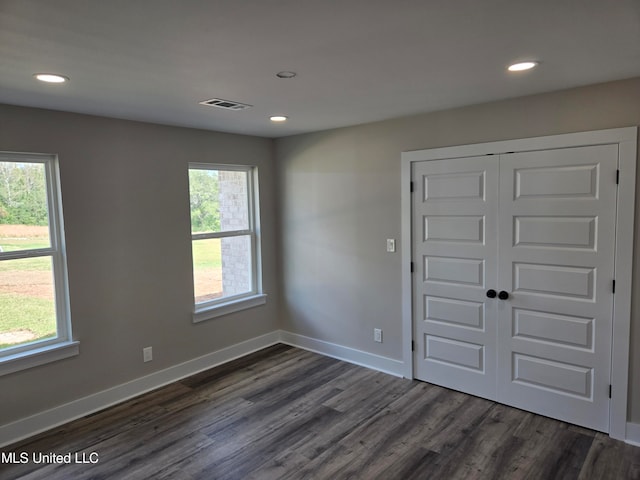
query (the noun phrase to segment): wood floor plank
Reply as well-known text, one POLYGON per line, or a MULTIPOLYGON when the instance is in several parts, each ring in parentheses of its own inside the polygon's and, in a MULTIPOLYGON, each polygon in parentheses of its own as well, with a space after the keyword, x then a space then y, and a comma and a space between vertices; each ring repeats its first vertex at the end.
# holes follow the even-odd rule
POLYGON ((260 362, 255 366, 245 366, 246 360, 240 364, 239 360, 234 361, 242 367, 238 370, 234 370, 226 365, 201 373, 197 382, 190 379, 183 380, 184 384, 193 388, 196 396, 209 399, 216 399, 221 397, 242 395, 254 393, 260 388, 271 386, 274 381, 272 373, 274 368, 281 373, 281 377, 285 378, 291 375, 299 375, 301 371, 311 368, 313 364, 324 360, 316 355, 305 352, 301 355, 295 355, 289 351, 276 351, 275 358, 269 358, 260 362), (216 372, 218 368, 224 367, 223 372, 216 372))
POLYGON ((398 393, 405 391, 412 386, 412 382, 405 381, 394 377, 387 376, 387 378, 380 378, 378 382, 370 382, 374 388, 364 388, 359 382, 355 382, 352 386, 344 390, 342 394, 337 395, 332 401, 324 402, 323 405, 328 406, 344 414, 332 422, 328 422, 322 426, 322 431, 308 442, 305 446, 303 454, 310 460, 314 460, 350 434, 361 425, 366 423, 380 412, 392 399, 397 397, 398 393), (353 408, 345 409, 345 397, 355 402, 353 408))
POLYGON ((588 480, 600 478, 614 478, 634 480, 640 480, 640 448, 629 445, 613 440, 601 433, 597 433, 579 474, 579 480, 588 480))
POLYGON ((260 473, 264 465, 268 462, 283 449, 292 449, 304 444, 308 439, 315 435, 322 424, 340 413, 326 407, 319 406, 311 411, 307 415, 299 417, 277 427, 268 429, 268 434, 260 436, 258 440, 242 445, 235 449, 226 449, 226 454, 222 458, 203 469, 199 469, 196 473, 195 478, 243 479, 251 474, 260 473))
POLYGON ((422 480, 431 478, 428 473, 428 469, 437 462, 439 454, 430 450, 427 450, 421 447, 417 447, 408 451, 402 456, 397 459, 378 474, 374 476, 361 478, 370 478, 374 480, 378 479, 382 480, 391 479, 414 480, 422 480))
POLYGON ((225 480, 378 479, 382 480, 463 479, 549 480, 640 479, 640 449, 592 431, 426 383, 401 379, 285 345, 276 345, 167 386, 7 448, 1 452, 99 453, 98 464, 22 464, 0 463, 1 480, 80 480, 84 479, 225 480))
POLYGON ((197 388, 203 386, 209 386, 223 379, 230 377, 238 381, 248 376, 254 378, 277 365, 281 365, 288 361, 300 361, 304 358, 314 358, 311 356, 305 356, 297 355, 295 350, 283 344, 278 344, 266 348, 247 356, 241 357, 214 368, 206 370, 182 380, 180 383, 192 388, 197 388))
POLYGON ((408 384, 403 386, 404 380, 390 376, 379 376, 375 371, 368 371, 369 375, 365 376, 358 381, 354 382, 345 389, 343 394, 338 395, 329 401, 325 402, 325 405, 336 410, 343 412, 351 410, 359 405, 364 401, 371 402, 379 408, 382 404, 387 404, 399 396, 408 384))
POLYGON ((389 467, 406 449, 405 435, 417 422, 419 415, 425 414, 425 405, 432 405, 440 390, 430 389, 427 384, 400 381, 395 383, 395 395, 388 395, 389 403, 374 415, 363 421, 354 418, 351 424, 353 428, 343 437, 336 439, 343 448, 337 458, 334 451, 325 451, 326 453, 317 457, 304 468, 311 471, 316 470, 324 477, 330 478, 336 475, 348 477, 358 472, 366 477, 373 477, 389 467), (396 395, 403 392, 399 397, 396 395))
POLYGON ((546 478, 551 479, 578 478, 580 473, 581 467, 585 460, 593 442, 593 437, 587 436, 567 430, 561 430, 555 438, 555 442, 547 444, 546 448, 541 452, 541 456, 546 459, 544 463, 536 462, 532 467, 527 478, 546 478))
POLYGON ((441 450, 441 458, 448 458, 448 470, 454 478, 498 478, 502 475, 506 475, 506 478, 513 478, 515 473, 511 465, 522 444, 514 440, 513 433, 519 424, 522 412, 503 405, 495 404, 487 413, 483 420, 474 428, 454 447, 450 447, 449 451, 441 450))
POLYGON ((282 480, 290 471, 300 471, 308 463, 308 459, 304 456, 298 453, 296 449, 288 449, 280 453, 270 460, 266 462, 247 476, 245 480, 282 480))
POLYGON ((448 451, 466 437, 479 426, 494 404, 489 401, 446 389, 446 400, 437 405, 431 414, 420 425, 421 429, 418 435, 423 439, 423 447, 438 452, 448 451))

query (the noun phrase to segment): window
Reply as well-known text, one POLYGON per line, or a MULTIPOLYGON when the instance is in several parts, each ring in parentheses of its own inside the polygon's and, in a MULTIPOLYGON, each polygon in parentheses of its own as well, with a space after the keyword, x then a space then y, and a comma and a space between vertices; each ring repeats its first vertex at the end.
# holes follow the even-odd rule
POLYGON ((4 374, 73 355, 78 353, 78 342, 72 342, 68 301, 66 265, 64 248, 62 214, 58 175, 57 158, 51 155, 8 153, 0 152, 0 374, 4 374))
POLYGON ((257 171, 256 167, 201 164, 190 164, 189 175, 193 268, 195 312, 193 317, 196 322, 265 303, 261 288, 257 182, 257 171))

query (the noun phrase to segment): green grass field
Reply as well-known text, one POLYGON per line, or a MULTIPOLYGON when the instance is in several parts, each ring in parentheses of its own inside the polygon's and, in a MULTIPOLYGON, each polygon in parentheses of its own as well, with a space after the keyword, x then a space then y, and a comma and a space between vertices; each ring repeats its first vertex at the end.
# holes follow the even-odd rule
POLYGON ((197 303, 215 298, 222 294, 221 273, 222 268, 221 253, 221 239, 207 239, 205 240, 197 240, 192 242, 193 253, 194 295, 197 303))
MULTIPOLYGON (((36 341, 55 336, 56 328, 54 306, 53 302, 44 299, 19 295, 0 293, 0 333, 5 332, 28 330, 34 334, 36 341)), ((15 344, 0 343, 0 348, 4 348, 15 344)))
POLYGON ((221 258, 221 239, 206 239, 204 240, 196 240, 192 242, 193 253, 194 269, 202 269, 221 268, 222 263, 221 258))
POLYGON ((50 245, 46 239, 37 238, 31 239, 0 238, 0 245, 4 251, 11 251, 29 249, 42 248, 46 248, 50 246, 50 245))
MULTIPOLYGON (((53 301, 46 299, 46 294, 36 292, 40 288, 47 289, 47 286, 41 287, 36 284, 29 285, 29 272, 34 272, 34 277, 42 278, 42 272, 51 271, 51 261, 49 256, 41 257, 0 261, 0 334, 11 332, 30 332, 35 338, 18 342, 6 343, 0 340, 0 349, 20 344, 56 336, 55 306, 53 301), (16 285, 23 291, 31 291, 35 294, 11 293, 12 285, 16 285)), ((47 239, 37 238, 28 239, 0 238, 0 245, 5 252, 48 247, 47 239)))
POLYGON ((0 275, 2 272, 21 271, 45 271, 51 269, 51 262, 50 257, 41 257, 13 260, 7 260, 0 262, 0 275))

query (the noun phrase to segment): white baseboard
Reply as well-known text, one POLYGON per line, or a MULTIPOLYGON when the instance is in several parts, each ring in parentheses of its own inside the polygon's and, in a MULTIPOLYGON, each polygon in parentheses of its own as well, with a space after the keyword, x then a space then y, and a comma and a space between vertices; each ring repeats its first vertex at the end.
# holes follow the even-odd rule
POLYGON ((373 354, 359 350, 320 340, 285 331, 280 331, 280 342, 293 346, 358 365, 373 369, 399 377, 402 377, 405 369, 404 362, 373 354))
POLYGON ((637 423, 627 422, 626 427, 626 435, 625 442, 632 445, 640 447, 640 424, 637 423))
POLYGON ((222 349, 151 374, 68 403, 36 414, 5 425, 0 426, 0 447, 6 446, 119 403, 168 384, 275 344, 280 343, 280 331, 275 331, 222 349))

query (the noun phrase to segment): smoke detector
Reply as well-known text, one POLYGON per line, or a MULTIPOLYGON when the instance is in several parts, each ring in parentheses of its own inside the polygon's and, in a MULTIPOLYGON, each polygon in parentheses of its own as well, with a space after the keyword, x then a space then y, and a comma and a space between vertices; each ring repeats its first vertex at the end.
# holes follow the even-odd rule
POLYGON ((216 98, 211 99, 199 102, 199 104, 230 110, 238 111, 247 109, 252 107, 252 105, 242 103, 233 101, 216 98))

